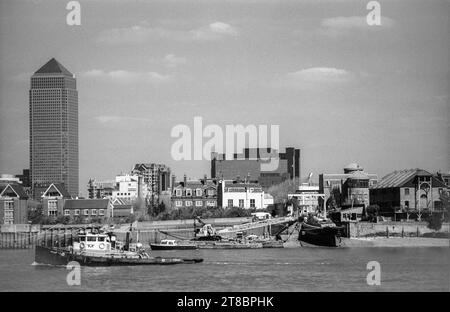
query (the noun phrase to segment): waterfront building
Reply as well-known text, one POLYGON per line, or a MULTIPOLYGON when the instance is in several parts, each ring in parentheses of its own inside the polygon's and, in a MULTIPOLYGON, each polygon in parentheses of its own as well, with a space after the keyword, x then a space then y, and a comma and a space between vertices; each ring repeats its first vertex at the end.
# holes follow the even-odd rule
POLYGON ((43 213, 44 216, 55 216, 62 215, 64 207, 65 200, 71 199, 71 196, 62 183, 52 183, 47 187, 41 196, 42 201, 43 213))
POLYGON ((30 170, 31 184, 35 198, 39 198, 40 194, 35 194, 34 189, 37 184, 63 183, 69 193, 73 196, 77 196, 79 192, 78 180, 79 176, 78 143, 78 95, 75 76, 53 58, 34 73, 31 78, 31 86, 29 92, 29 124, 30 146, 30 170))
POLYGON ((68 199, 64 201, 63 212, 62 210, 64 216, 73 218, 77 217, 92 218, 98 218, 105 219, 109 218, 113 216, 113 211, 114 207, 110 198, 104 199, 68 199))
POLYGON ((108 180, 98 181, 94 179, 89 179, 88 185, 87 187, 88 193, 88 197, 91 199, 101 199, 109 197, 112 197, 114 191, 116 186, 116 182, 113 180, 108 180))
POLYGON ((118 198, 127 199, 131 201, 135 201, 139 198, 145 198, 147 194, 147 190, 143 186, 142 179, 136 175, 132 175, 126 174, 124 175, 120 175, 116 176, 115 181, 115 188, 112 192, 112 198, 118 198))
POLYGON ((142 180, 143 186, 146 190, 147 202, 152 205, 156 205, 160 202, 159 197, 163 192, 170 191, 171 185, 171 172, 170 168, 163 164, 149 163, 140 163, 142 164, 137 164, 132 168, 131 174, 139 176, 142 180))
POLYGON ((9 183, 4 186, 0 185, 0 224, 28 224, 28 196, 25 192, 20 184, 16 183, 9 183))
POLYGON ((225 154, 212 153, 211 162, 211 177, 224 180, 233 180, 244 179, 248 182, 258 183, 264 187, 268 187, 272 185, 278 184, 288 179, 300 178, 300 149, 296 149, 292 147, 287 147, 284 154, 270 148, 245 148, 241 154, 234 154, 232 159, 227 159, 225 154), (278 169, 271 171, 265 171, 260 168, 269 156, 278 159, 278 169))
POLYGON ((197 208, 213 208, 218 206, 217 197, 217 184, 215 179, 208 179, 206 178, 198 180, 188 180, 185 174, 183 181, 177 183, 173 183, 172 198, 171 197, 172 207, 177 209, 194 207, 197 208))
POLYGON ((366 173, 360 165, 356 163, 351 163, 345 167, 343 173, 333 174, 324 173, 319 175, 319 192, 324 194, 324 200, 320 200, 320 206, 323 208, 325 204, 327 209, 336 208, 342 208, 344 209, 358 207, 367 207, 370 203, 370 195, 369 188, 377 184, 378 178, 377 174, 366 173))
POLYGON ((134 214, 134 209, 133 204, 130 200, 122 198, 113 198, 112 201, 113 208, 112 213, 112 217, 117 220, 117 219, 124 218, 128 217, 134 214))
POLYGON ((220 180, 218 188, 218 200, 219 206, 225 208, 238 207, 246 209, 264 209, 271 205, 274 203, 273 198, 270 194, 266 194, 263 190, 261 184, 226 180, 220 180))
POLYGON ((424 212, 442 212, 443 205, 440 199, 440 194, 448 188, 439 178, 425 170, 416 168, 417 169, 410 169, 395 171, 383 177, 378 184, 374 185, 370 188, 370 202, 371 204, 380 206, 382 213, 393 214, 401 212, 410 213, 416 213, 419 215, 424 212))
MULTIPOLYGON (((288 199, 296 198, 299 209, 299 213, 307 214, 316 212, 319 206, 319 199, 324 199, 325 195, 322 193, 320 193, 320 189, 318 185, 301 184, 298 188, 294 194, 288 194, 288 199)), ((291 210, 290 212, 291 214, 295 211, 291 210)), ((292 209, 293 207, 289 208, 292 209)))

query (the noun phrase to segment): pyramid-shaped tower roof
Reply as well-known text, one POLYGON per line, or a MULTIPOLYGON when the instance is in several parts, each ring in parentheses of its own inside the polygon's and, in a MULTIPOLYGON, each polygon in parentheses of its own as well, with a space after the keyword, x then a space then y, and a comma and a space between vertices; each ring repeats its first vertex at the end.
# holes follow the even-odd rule
POLYGON ((73 77, 73 74, 69 71, 61 64, 54 58, 53 58, 48 61, 48 62, 35 72, 35 74, 49 74, 53 73, 58 74, 62 74, 67 75, 73 77))

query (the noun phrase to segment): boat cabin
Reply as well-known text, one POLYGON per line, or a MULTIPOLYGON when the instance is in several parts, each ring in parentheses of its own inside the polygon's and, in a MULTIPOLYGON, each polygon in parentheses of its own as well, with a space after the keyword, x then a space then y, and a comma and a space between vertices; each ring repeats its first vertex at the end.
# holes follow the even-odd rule
POLYGON ((116 238, 115 236, 110 236, 107 234, 100 234, 87 233, 78 235, 78 241, 73 243, 73 249, 77 251, 91 251, 96 252, 94 251, 101 252, 110 251, 114 246, 116 238))
POLYGON ((163 239, 165 240, 161 240, 160 244, 163 245, 171 246, 175 246, 177 245, 175 240, 171 240, 163 239))

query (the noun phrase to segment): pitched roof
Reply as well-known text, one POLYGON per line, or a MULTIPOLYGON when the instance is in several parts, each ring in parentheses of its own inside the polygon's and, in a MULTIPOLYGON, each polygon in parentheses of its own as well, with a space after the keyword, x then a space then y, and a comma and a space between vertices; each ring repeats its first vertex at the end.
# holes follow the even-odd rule
POLYGON ((113 199, 112 202, 114 206, 119 205, 132 205, 132 203, 130 199, 117 197, 113 199))
POLYGON ((73 74, 70 72, 54 58, 53 58, 48 61, 48 62, 35 72, 35 74, 42 74, 55 73, 67 75, 73 77, 73 74))
POLYGON ((66 200, 64 205, 64 209, 107 209, 109 205, 110 201, 109 199, 68 199, 70 200, 66 200))
POLYGON ((21 185, 10 183, 12 184, 7 184, 4 188, 0 188, 0 196, 7 196, 7 194, 15 194, 18 198, 23 199, 28 199, 28 196, 21 185), (9 189, 9 193, 8 191, 9 189))
POLYGON ((43 197, 52 189, 52 185, 60 195, 61 196, 64 198, 71 198, 71 196, 70 194, 66 189, 63 183, 51 183, 43 193, 42 196, 43 197))
POLYGON ((392 172, 381 179, 377 184, 372 187, 373 189, 401 187, 411 180, 417 176, 431 176, 433 179, 433 185, 437 182, 440 187, 442 182, 437 179, 430 173, 422 169, 417 168, 415 169, 408 169, 397 171, 392 172))

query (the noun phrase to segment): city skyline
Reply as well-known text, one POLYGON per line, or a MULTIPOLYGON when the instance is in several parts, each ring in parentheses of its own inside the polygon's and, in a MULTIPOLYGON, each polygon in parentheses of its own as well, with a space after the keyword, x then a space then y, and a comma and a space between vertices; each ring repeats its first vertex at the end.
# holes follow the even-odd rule
POLYGON ((54 1, 1 2, 0 18, 2 46, 0 80, 0 131, 3 135, 0 139, 0 172, 16 174, 28 167, 28 124, 27 93, 31 73, 53 56, 77 76, 80 108, 80 191, 84 193, 89 178, 108 179, 138 163, 153 162, 167 164, 177 176, 201 177, 210 170, 208 161, 175 161, 170 157, 171 129, 178 124, 192 125, 194 116, 203 116, 205 123, 223 126, 230 124, 280 124, 280 147, 293 146, 302 150, 302 177, 308 173, 339 172, 347 163, 356 162, 381 177, 396 169, 423 168, 431 172, 450 171, 448 83, 448 2, 432 1, 426 5, 417 1, 382 3, 382 25, 372 29, 364 23, 367 8, 356 1, 322 2, 313 6, 310 1, 282 1, 283 6, 264 1, 257 3, 209 3, 201 1, 188 1, 189 6, 169 1, 111 3, 107 6, 104 1, 82 3, 82 26, 65 25, 65 3, 55 5, 54 1))

